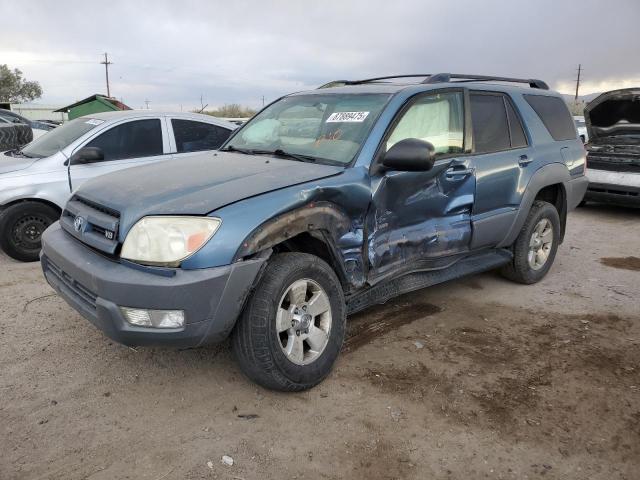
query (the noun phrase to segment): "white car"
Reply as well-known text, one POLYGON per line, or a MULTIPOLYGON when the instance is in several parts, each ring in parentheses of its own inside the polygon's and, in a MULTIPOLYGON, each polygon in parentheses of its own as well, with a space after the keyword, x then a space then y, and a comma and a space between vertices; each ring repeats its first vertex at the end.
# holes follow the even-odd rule
POLYGON ((590 142, 586 145, 587 155, 589 185, 585 197, 585 201, 601 202, 619 205, 640 207, 640 88, 627 88, 603 93, 589 103, 584 111, 590 136, 590 142))
POLYGON ((588 143, 589 139, 588 131, 586 126, 585 117, 583 116, 573 116, 574 121, 578 134, 584 143, 588 143))
POLYGON ((93 114, 75 119, 51 131, 20 149, 0 153, 0 246, 11 257, 24 261, 37 261, 41 245, 40 238, 43 231, 60 216, 60 212, 73 191, 86 180, 106 173, 130 167, 189 156, 195 152, 218 149, 237 126, 207 115, 184 113, 163 113, 134 110, 93 114))

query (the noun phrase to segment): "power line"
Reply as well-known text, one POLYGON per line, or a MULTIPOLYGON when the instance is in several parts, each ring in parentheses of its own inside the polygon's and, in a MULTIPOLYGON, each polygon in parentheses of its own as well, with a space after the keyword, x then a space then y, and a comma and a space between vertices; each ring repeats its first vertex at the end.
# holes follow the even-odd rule
POLYGON ((108 69, 108 67, 113 63, 108 60, 108 55, 105 51, 104 55, 105 61, 99 63, 105 65, 106 86, 107 90, 107 97, 111 97, 110 92, 110 90, 108 69))

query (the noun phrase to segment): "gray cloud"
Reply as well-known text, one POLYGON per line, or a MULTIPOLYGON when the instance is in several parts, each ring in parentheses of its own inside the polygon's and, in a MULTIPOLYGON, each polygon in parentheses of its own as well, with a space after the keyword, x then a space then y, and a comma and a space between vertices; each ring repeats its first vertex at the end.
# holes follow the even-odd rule
POLYGON ((0 31, 0 61, 22 69, 27 77, 41 81, 45 91, 43 102, 66 103, 105 89, 100 53, 107 50, 114 64, 111 69, 112 93, 138 109, 149 98, 152 107, 189 109, 198 105, 201 93, 211 106, 234 102, 257 106, 287 92, 311 88, 331 79, 367 77, 386 74, 447 71, 545 78, 552 86, 569 89, 578 63, 585 65, 585 82, 609 84, 633 81, 640 85, 640 37, 637 33, 640 7, 638 0, 586 0, 490 1, 465 0, 451 1, 328 1, 319 2, 289 1, 154 1, 62 2, 0 0, 2 18, 11 18, 0 31))

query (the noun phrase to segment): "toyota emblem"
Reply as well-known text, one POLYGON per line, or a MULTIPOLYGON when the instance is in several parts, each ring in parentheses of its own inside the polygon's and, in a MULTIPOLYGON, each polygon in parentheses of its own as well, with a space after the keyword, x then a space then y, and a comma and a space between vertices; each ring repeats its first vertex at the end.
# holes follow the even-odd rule
POLYGON ((74 221, 74 227, 75 231, 80 232, 82 231, 84 223, 84 218, 80 216, 76 216, 75 220, 74 221))

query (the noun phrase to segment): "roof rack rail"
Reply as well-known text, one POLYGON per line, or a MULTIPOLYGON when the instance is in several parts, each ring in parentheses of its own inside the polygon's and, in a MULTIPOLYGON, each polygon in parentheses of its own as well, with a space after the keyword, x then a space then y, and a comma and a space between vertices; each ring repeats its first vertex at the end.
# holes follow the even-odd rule
POLYGON ((402 75, 398 75, 377 77, 358 80, 337 80, 329 82, 318 87, 318 89, 340 86, 356 85, 368 83, 383 80, 401 78, 424 77, 428 77, 432 74, 404 74, 402 75))
POLYGON ((481 75, 465 74, 438 73, 436 74, 411 74, 387 76, 377 77, 359 80, 337 80, 321 85, 318 89, 342 86, 356 85, 385 80, 402 78, 423 77, 427 77, 421 83, 423 84, 448 83, 453 79, 459 80, 459 82, 470 81, 494 81, 514 83, 523 83, 527 84, 532 88, 549 90, 547 83, 538 79, 527 79, 481 75))
POLYGON ((535 88, 549 90, 549 87, 546 82, 538 79, 526 79, 507 77, 492 76, 467 74, 438 73, 430 76, 422 82, 423 84, 444 83, 450 82, 453 79, 457 79, 465 81, 496 81, 514 83, 527 83, 531 88, 535 88))

